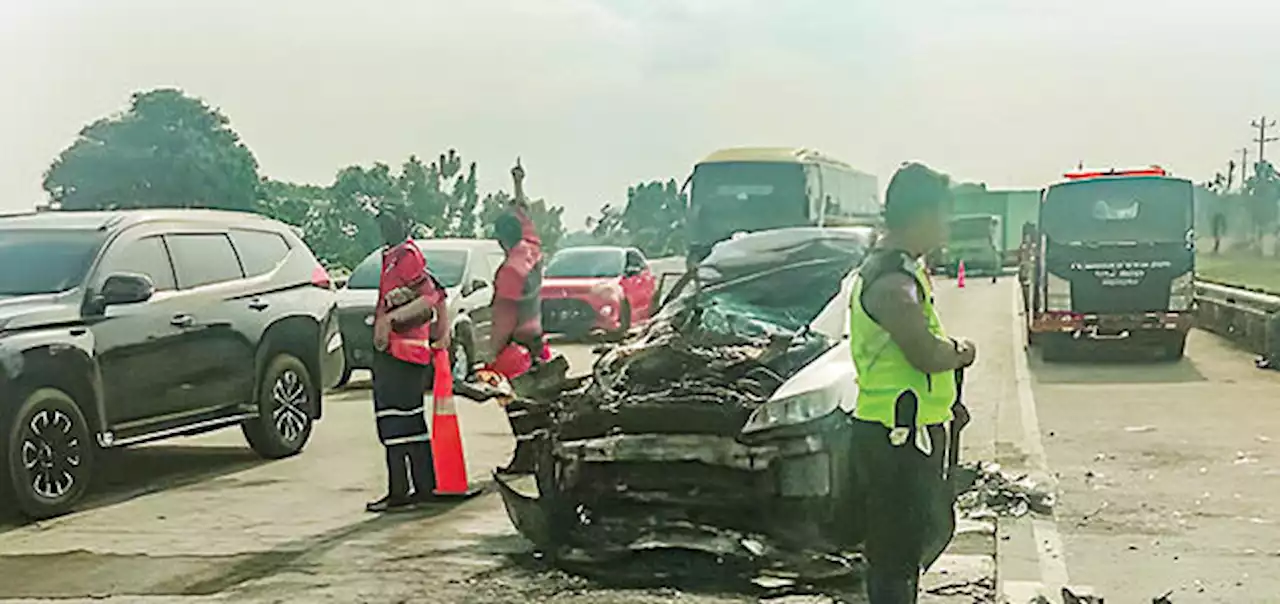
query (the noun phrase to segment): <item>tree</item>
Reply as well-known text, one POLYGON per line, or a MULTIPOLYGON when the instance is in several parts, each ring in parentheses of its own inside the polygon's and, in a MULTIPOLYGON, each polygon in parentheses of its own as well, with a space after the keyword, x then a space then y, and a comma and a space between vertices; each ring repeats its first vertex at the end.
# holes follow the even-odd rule
MULTIPOLYGON (((543 199, 529 201, 528 213, 536 228, 544 250, 552 252, 557 249, 566 232, 563 222, 563 207, 551 205, 543 199)), ((493 225, 497 217, 508 211, 511 203, 511 196, 502 190, 485 196, 480 206, 479 219, 483 223, 482 231, 484 237, 494 238, 493 225)))
POLYGON ((601 208, 600 215, 589 220, 592 235, 598 242, 615 245, 632 245, 638 247, 647 255, 653 257, 683 254, 687 245, 685 228, 688 204, 687 196, 682 194, 676 181, 672 179, 665 181, 651 181, 638 184, 628 188, 626 205, 622 209, 607 203, 601 208))
POLYGON ((74 143, 62 152, 45 172, 43 185, 54 207, 66 210, 178 207, 252 210, 258 198, 258 163, 231 127, 227 116, 177 89, 166 88, 133 94, 128 111, 96 121, 82 129, 74 143))
POLYGON ((1261 240, 1263 236, 1274 231, 1280 209, 1277 204, 1280 203, 1280 177, 1270 162, 1264 161, 1255 163, 1253 175, 1244 180, 1244 196, 1248 206, 1248 214, 1254 227, 1253 238, 1258 250, 1261 251, 1261 240))

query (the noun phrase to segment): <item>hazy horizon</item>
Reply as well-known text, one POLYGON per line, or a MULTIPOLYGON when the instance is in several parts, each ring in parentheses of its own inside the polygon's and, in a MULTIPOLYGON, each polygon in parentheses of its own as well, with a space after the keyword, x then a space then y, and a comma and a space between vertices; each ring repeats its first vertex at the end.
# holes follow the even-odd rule
POLYGON ((817 148, 886 179, 902 160, 920 160, 960 178, 1002 187, 1037 187, 1083 161, 1093 167, 1159 164, 1196 181, 1207 180, 1247 144, 1256 160, 1249 120, 1280 112, 1280 81, 1262 77, 1280 43, 1271 33, 1280 5, 1230 0, 1209 8, 1201 3, 1085 0, 1069 6, 1034 7, 1010 0, 900 0, 880 6, 799 0, 538 0, 327 2, 227 0, 216 2, 8 0, 0 7, 0 132, 0 211, 23 209, 42 201, 41 173, 87 122, 124 109, 132 92, 176 85, 225 112, 270 178, 326 185, 343 166, 383 161, 396 166, 412 153, 429 159, 449 147, 479 163, 482 190, 507 188, 506 170, 518 154, 526 161, 530 193, 564 206, 571 229, 606 202, 623 201, 627 186, 643 180, 685 177, 694 161, 715 148, 743 145, 791 145, 817 148))

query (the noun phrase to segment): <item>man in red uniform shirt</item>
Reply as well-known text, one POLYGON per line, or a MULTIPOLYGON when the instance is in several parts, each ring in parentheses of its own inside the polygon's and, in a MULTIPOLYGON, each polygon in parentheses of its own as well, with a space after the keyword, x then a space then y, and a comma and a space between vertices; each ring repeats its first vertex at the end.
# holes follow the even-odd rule
POLYGON ((388 473, 388 493, 365 507, 372 512, 398 511, 431 499, 435 488, 434 469, 423 398, 428 382, 433 348, 448 349, 450 333, 445 290, 428 271, 424 257, 410 237, 412 222, 403 208, 395 204, 386 204, 379 210, 378 222, 385 244, 374 325, 373 394, 378 436, 385 448, 388 473))
MULTIPOLYGON (((495 237, 507 255, 494 277, 495 289, 492 307, 491 357, 498 360, 522 355, 518 348, 508 351, 509 347, 524 348, 535 370, 547 357, 541 323, 541 285, 543 266, 541 242, 534 225, 528 214, 528 206, 523 187, 524 171, 519 161, 513 169, 514 194, 510 210, 495 221, 495 237)), ((500 470, 507 473, 528 472, 533 470, 533 459, 528 441, 517 434, 517 442, 512 462, 500 470)), ((512 420, 511 414, 520 412, 518 407, 507 406, 508 420, 512 420)), ((489 370, 504 373, 496 365, 489 370)), ((503 375, 509 379, 516 375, 503 375)))

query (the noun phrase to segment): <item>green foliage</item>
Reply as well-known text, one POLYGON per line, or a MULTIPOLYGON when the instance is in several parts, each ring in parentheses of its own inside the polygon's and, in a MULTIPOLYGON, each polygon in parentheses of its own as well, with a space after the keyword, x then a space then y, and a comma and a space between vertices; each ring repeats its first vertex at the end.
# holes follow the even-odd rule
POLYGON ((652 181, 629 187, 626 206, 619 208, 608 203, 601 208, 600 215, 589 220, 590 235, 596 243, 612 245, 631 245, 639 248, 649 257, 658 257, 684 254, 687 245, 685 226, 688 203, 687 196, 680 193, 678 183, 674 179, 666 181, 652 181))
POLYGON ((1271 163, 1264 161, 1255 164, 1255 173, 1244 181, 1244 192, 1248 205, 1250 218, 1256 230, 1255 237, 1260 237, 1264 234, 1274 230, 1280 210, 1277 205, 1280 201, 1280 177, 1271 163))
POLYGON ((177 89, 159 89, 133 95, 129 109, 121 115, 100 119, 82 129, 74 143, 61 153, 45 173, 43 185, 55 207, 70 210, 173 207, 251 210, 258 196, 258 166, 254 157, 231 128, 228 118, 198 99, 187 96, 177 89))
MULTIPOLYGON (((75 142, 55 160, 45 174, 44 187, 51 197, 51 209, 73 210, 176 207, 255 211, 297 227, 312 250, 329 268, 351 268, 383 242, 372 213, 377 206, 388 201, 404 203, 421 227, 420 236, 473 238, 485 234, 509 198, 502 192, 482 198, 477 188, 477 166, 450 149, 429 164, 411 155, 396 172, 387 163, 342 168, 329 186, 289 183, 259 178, 257 162, 221 113, 173 88, 134 94, 129 111, 86 125, 75 142)), ((539 199, 531 204, 531 212, 546 247, 553 250, 564 233, 561 208, 539 199)))
MULTIPOLYGON (((549 253, 558 249, 566 232, 563 222, 563 207, 553 206, 541 198, 529 202, 529 215, 537 230, 545 253, 549 253)), ((486 196, 482 202, 479 218, 484 225, 482 236, 489 238, 493 237, 492 226, 497 217, 507 211, 510 206, 511 196, 505 192, 497 192, 486 196)))

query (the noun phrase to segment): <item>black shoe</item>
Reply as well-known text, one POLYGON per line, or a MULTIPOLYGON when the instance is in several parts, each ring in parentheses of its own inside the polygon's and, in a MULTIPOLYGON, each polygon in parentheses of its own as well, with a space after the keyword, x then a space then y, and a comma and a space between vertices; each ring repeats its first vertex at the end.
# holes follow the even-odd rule
POLYGON ((375 501, 370 502, 366 504, 366 511, 373 513, 392 513, 396 512, 407 511, 413 508, 416 502, 412 499, 407 497, 387 495, 375 501))
POLYGON ((531 454, 526 453, 522 454, 522 449, 518 446, 511 462, 505 466, 497 469, 497 473, 507 475, 532 474, 536 472, 536 464, 531 454))

